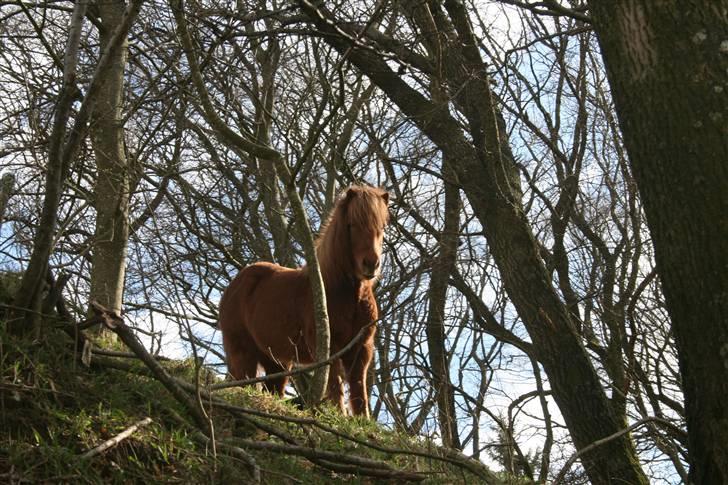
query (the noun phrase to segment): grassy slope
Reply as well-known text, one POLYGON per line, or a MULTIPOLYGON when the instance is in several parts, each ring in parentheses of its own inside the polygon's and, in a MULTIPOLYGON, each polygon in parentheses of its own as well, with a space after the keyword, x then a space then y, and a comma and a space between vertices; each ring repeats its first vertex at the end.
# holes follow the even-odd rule
MULTIPOLYGON (((157 381, 139 374, 94 366, 86 367, 73 358, 71 341, 61 332, 50 331, 43 342, 20 342, 0 334, 0 483, 44 482, 111 483, 220 483, 224 482, 243 483, 250 481, 249 470, 243 461, 220 452, 214 457, 212 450, 198 439, 199 433, 183 420, 184 410, 157 381), (80 455, 145 417, 151 417, 153 421, 116 446, 92 458, 82 459, 80 455)), ((241 439, 282 444, 282 440, 262 430, 269 426, 309 447, 377 459, 401 470, 426 472, 428 483, 476 483, 484 481, 462 468, 433 458, 382 452, 311 426, 260 417, 236 418, 218 408, 212 410, 216 439, 232 443, 241 439)), ((247 449, 261 468, 262 483, 379 483, 375 479, 325 470, 304 458, 266 451, 247 449)), ((430 442, 386 430, 374 422, 345 417, 325 410, 315 416, 318 421, 343 433, 383 447, 419 451, 437 456, 441 452, 430 442)), ((267 413, 302 418, 313 417, 273 397, 248 389, 231 389, 220 393, 228 402, 267 413)), ((175 362, 165 365, 172 374, 189 378, 195 373, 190 362, 175 362)))

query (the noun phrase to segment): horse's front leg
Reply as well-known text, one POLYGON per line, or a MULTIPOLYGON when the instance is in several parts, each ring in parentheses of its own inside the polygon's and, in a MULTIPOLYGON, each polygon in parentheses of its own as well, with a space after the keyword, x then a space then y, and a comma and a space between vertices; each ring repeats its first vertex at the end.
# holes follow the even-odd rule
POLYGON ((347 379, 349 386, 350 405, 353 415, 363 415, 368 418, 370 417, 368 399, 367 372, 372 360, 373 354, 373 341, 369 338, 363 345, 350 351, 343 359, 347 370, 347 379))
POLYGON ((329 401, 344 414, 346 414, 346 410, 344 400, 344 392, 342 382, 343 365, 342 364, 341 359, 336 359, 330 366, 328 379, 327 392, 325 399, 329 401))

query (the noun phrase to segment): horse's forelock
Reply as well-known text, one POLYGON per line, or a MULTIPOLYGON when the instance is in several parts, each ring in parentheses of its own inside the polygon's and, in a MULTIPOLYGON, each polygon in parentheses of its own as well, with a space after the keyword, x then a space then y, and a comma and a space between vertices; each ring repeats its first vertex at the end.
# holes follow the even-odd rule
POLYGON ((388 222, 389 214, 387 207, 387 192, 379 188, 364 186, 351 186, 347 192, 347 196, 340 200, 339 204, 347 204, 347 209, 345 212, 348 218, 347 223, 353 224, 363 228, 371 229, 373 231, 381 231, 388 222))

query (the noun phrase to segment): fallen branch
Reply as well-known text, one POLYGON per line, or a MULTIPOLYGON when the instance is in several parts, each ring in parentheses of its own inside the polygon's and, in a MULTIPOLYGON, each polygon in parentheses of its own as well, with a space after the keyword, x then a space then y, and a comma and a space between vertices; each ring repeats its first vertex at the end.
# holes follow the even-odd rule
MULTIPOLYGON (((110 357, 129 359, 135 359, 139 357, 135 353, 103 349, 97 348, 93 348, 91 352, 95 355, 100 355, 110 357)), ((151 357, 158 361, 163 361, 168 362, 173 360, 169 358, 161 355, 154 355, 151 357)))
POLYGON ((421 481, 427 478, 426 474, 395 469, 386 463, 364 457, 333 452, 304 446, 236 438, 235 442, 249 449, 300 456, 304 457, 321 466, 338 472, 392 479, 412 481, 421 481))
POLYGON ((409 472, 392 469, 393 470, 369 468, 353 465, 343 464, 326 460, 310 460, 314 463, 324 468, 340 473, 345 473, 357 476, 368 476, 391 480, 396 480, 398 483, 403 481, 418 482, 425 480, 429 476, 423 473, 409 472))
POLYGON ((168 374, 155 358, 148 352, 129 327, 125 324, 120 316, 104 307, 97 302, 91 301, 91 307, 94 312, 102 317, 105 326, 118 335, 121 340, 141 359, 154 375, 156 379, 160 381, 180 403, 184 405, 192 416, 196 424, 200 429, 204 430, 208 429, 209 423, 196 403, 178 383, 178 381, 168 374))
POLYGON ((90 458, 101 453, 114 446, 115 446, 125 439, 132 435, 137 430, 151 423, 152 419, 148 417, 139 421, 112 438, 104 442, 80 456, 84 459, 90 458))

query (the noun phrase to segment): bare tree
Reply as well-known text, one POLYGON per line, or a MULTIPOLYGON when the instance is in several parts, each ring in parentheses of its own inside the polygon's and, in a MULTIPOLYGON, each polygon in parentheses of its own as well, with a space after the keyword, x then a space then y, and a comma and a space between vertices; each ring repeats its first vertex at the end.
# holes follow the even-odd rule
POLYGON ((77 94, 76 71, 81 30, 86 4, 75 5, 64 64, 64 73, 62 95, 59 100, 49 145, 48 166, 45 188, 46 192, 40 224, 34 240, 33 252, 18 293, 18 306, 23 310, 19 313, 24 319, 12 323, 11 329, 20 332, 38 328, 40 304, 55 233, 58 207, 70 165, 77 155, 81 141, 86 133, 88 120, 92 106, 100 91, 102 75, 113 61, 114 54, 123 42, 141 6, 141 2, 131 2, 116 28, 100 58, 71 129, 66 140, 66 124, 70 115, 71 105, 77 94))
MULTIPOLYGON (((325 9, 304 1, 301 6, 318 28, 327 34, 327 40, 371 78, 442 150, 445 155, 459 161, 454 167, 461 184, 482 225, 509 295, 528 329, 538 357, 550 380, 554 395, 578 449, 616 432, 623 426, 614 415, 583 345, 575 332, 576 323, 552 287, 532 233, 524 216, 519 175, 504 129, 504 122, 491 90, 485 64, 479 53, 468 14, 461 3, 447 2, 444 6, 426 5, 414 6, 410 18, 425 34, 438 36, 448 63, 442 67, 450 82, 452 99, 467 121, 471 143, 465 136, 460 124, 444 109, 409 86, 376 51, 361 45, 360 32, 339 22, 325 9)), ((646 478, 637 463, 635 450, 630 438, 622 437, 592 451, 592 455, 583 461, 593 483, 607 483, 618 477, 632 483, 646 483, 646 478)))

